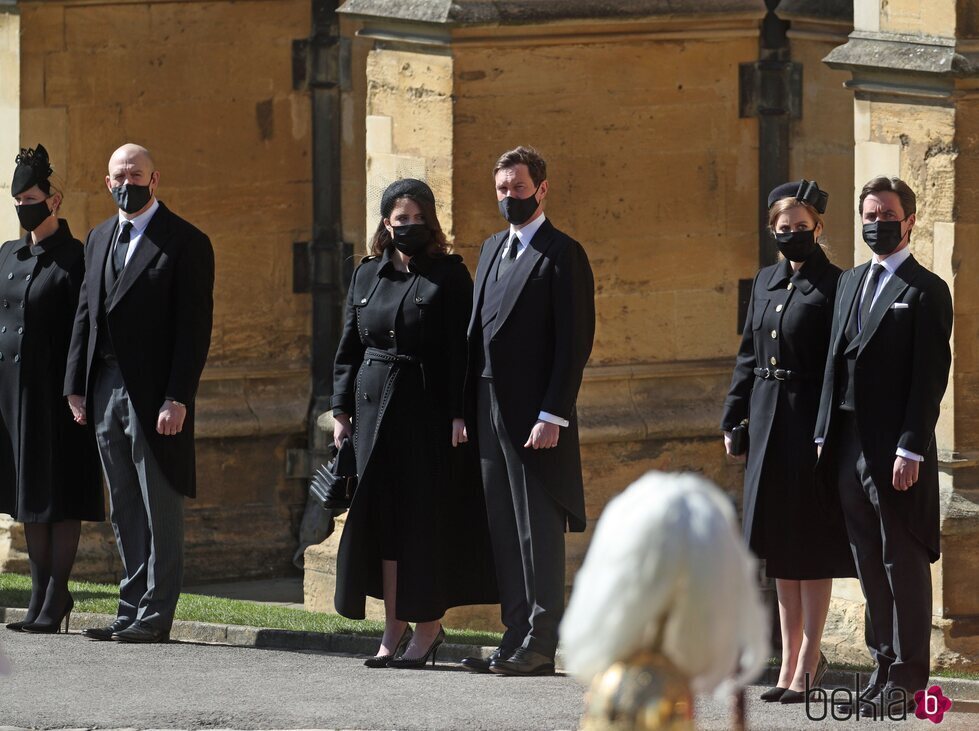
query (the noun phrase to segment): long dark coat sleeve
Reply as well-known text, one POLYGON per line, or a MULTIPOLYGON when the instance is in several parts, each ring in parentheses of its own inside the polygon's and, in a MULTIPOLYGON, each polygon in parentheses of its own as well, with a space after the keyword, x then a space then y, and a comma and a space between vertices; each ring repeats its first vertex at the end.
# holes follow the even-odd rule
POLYGON ((757 273, 752 284, 742 337, 728 394, 724 406, 721 427, 724 431, 730 431, 740 424, 744 419, 749 418, 749 405, 755 377, 753 370, 757 366, 751 325, 754 313, 754 295, 758 280, 757 273))

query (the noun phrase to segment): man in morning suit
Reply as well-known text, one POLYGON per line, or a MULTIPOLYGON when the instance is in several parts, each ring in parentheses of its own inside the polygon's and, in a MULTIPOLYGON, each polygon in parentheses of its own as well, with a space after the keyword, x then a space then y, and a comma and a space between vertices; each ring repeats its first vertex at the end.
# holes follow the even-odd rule
POLYGON ((908 248, 916 217, 916 194, 899 178, 877 177, 865 184, 859 199, 864 239, 874 253, 872 260, 840 275, 815 437, 821 451, 816 468, 824 484, 836 483, 866 605, 865 640, 877 666, 851 712, 869 716, 881 711, 895 718, 913 708, 914 692, 926 687, 929 675, 932 596, 930 566, 940 554, 939 495, 935 428, 950 369, 950 340, 953 312, 947 283, 917 262, 908 248))
POLYGON ((474 294, 474 307, 469 329, 470 353, 468 380, 477 415, 466 422, 474 426, 481 463, 490 532, 500 591, 502 621, 506 627, 501 644, 489 660, 466 658, 462 663, 471 670, 512 675, 553 674, 559 624, 565 601, 565 530, 583 531, 586 524, 575 404, 584 368, 591 351, 595 324, 593 275, 585 252, 580 244, 555 228, 543 213, 548 187, 545 161, 533 148, 519 147, 501 156, 493 170, 499 209, 511 226, 484 241, 479 259, 474 294))
POLYGON ((194 401, 210 344, 213 303, 214 257, 210 239, 155 198, 160 176, 147 149, 128 143, 112 153, 105 181, 120 211, 90 231, 85 248, 86 266, 70 348, 65 388, 72 414, 79 423, 93 422, 110 496, 111 519, 124 570, 116 620, 108 627, 85 630, 91 639, 133 642, 167 642, 181 586, 183 563, 183 498, 195 496, 194 401))

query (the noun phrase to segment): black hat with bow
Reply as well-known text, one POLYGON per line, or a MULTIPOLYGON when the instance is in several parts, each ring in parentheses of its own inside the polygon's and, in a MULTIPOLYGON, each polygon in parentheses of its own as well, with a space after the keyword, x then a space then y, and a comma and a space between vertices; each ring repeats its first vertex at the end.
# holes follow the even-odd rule
POLYGON ((51 168, 47 151, 42 145, 38 144, 36 148, 21 149, 16 158, 16 166, 11 185, 11 195, 18 196, 36 185, 46 194, 50 192, 50 185, 47 181, 53 172, 51 168))
POLYGON ((781 199, 793 197, 798 201, 810 205, 820 214, 825 213, 828 201, 829 194, 819 188, 816 182, 803 179, 802 180, 784 183, 773 189, 768 196, 768 208, 771 208, 774 203, 781 199))

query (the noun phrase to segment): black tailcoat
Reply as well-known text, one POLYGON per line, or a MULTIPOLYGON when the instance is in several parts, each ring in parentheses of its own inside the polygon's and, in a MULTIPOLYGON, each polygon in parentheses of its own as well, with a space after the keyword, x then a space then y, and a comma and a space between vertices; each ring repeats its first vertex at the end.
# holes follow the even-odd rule
POLYGON ((116 214, 89 232, 86 248, 86 275, 82 286, 72 336, 63 393, 88 396, 88 411, 92 415, 91 391, 100 305, 105 301, 107 326, 130 399, 134 405, 144 435, 158 463, 173 488, 189 498, 196 495, 194 436, 195 398, 210 344, 213 310, 214 256, 209 237, 161 204, 148 225, 128 263, 106 298, 103 274, 119 219, 116 214), (181 433, 167 437, 156 432, 159 411, 168 397, 187 405, 187 416, 181 433))
MULTIPOLYGON (((927 547, 932 562, 940 555, 940 526, 937 453, 934 433, 951 365, 950 339, 954 312, 948 285, 938 276, 923 267, 911 256, 884 285, 862 331, 862 342, 856 355, 854 391, 856 418, 862 450, 881 499, 889 501, 903 518, 909 531, 927 547), (893 467, 898 447, 923 456, 917 483, 904 492, 892 488, 893 467)), ((838 287, 829 354, 826 363, 815 436, 826 440, 817 466, 817 476, 835 492, 836 472, 834 418, 840 369, 844 368, 845 328, 858 299, 869 262, 842 274, 838 287)))
POLYGON ((347 297, 344 327, 335 361, 332 407, 353 417, 359 481, 342 534, 338 554, 335 606, 341 615, 359 620, 365 616, 365 596, 382 597, 381 544, 392 537, 378 534, 389 525, 396 535, 398 568, 397 617, 409 621, 431 621, 439 618, 452 606, 498 602, 498 598, 478 462, 473 445, 451 446, 452 419, 463 417, 466 352, 466 328, 472 304, 472 279, 460 256, 413 257, 408 288, 380 287, 382 277, 394 277, 390 247, 383 256, 367 258, 354 271, 347 297), (371 347, 415 362, 396 364, 370 356, 371 347), (378 497, 394 483, 396 494, 383 502, 381 510, 398 514, 378 516, 378 497))
POLYGON ((822 501, 813 474, 817 452, 812 436, 816 421, 838 277, 841 270, 831 263, 820 248, 794 274, 788 260, 760 269, 754 280, 741 344, 722 420, 722 428, 728 432, 748 417, 750 441, 744 484, 743 528, 746 541, 758 557, 767 559, 767 575, 787 579, 816 579, 856 575, 838 501, 822 501), (755 368, 791 370, 792 380, 756 377, 755 368))
POLYGON ((104 520, 104 508, 101 472, 92 427, 76 425, 61 392, 75 312, 85 269, 82 243, 72 236, 66 222, 62 220, 56 233, 34 246, 30 234, 0 246, 0 512, 8 513, 21 522, 56 522, 67 519, 104 520))
MULTIPOLYGON (((594 278, 584 247, 545 220, 509 272, 503 304, 495 321, 488 353, 502 417, 514 446, 523 456, 524 464, 544 486, 551 497, 567 511, 570 531, 583 532, 586 521, 576 406, 576 401, 585 365, 591 353, 595 329, 594 278), (556 448, 535 450, 523 447, 542 411, 570 421, 569 427, 562 428, 556 448)), ((482 245, 477 271, 473 314, 469 326, 470 410, 475 415, 475 379, 479 377, 479 349, 484 348, 478 320, 487 275, 509 235, 508 228, 490 237, 482 245)), ((477 422, 474 416, 466 420, 470 427, 477 422)))

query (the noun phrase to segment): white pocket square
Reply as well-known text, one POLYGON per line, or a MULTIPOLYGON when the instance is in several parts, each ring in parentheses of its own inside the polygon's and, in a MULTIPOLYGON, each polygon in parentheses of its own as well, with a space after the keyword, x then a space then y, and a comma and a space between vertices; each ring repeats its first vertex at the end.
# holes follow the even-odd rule
POLYGON ((890 309, 907 309, 911 306, 907 303, 901 302, 894 302, 890 307, 890 309))

